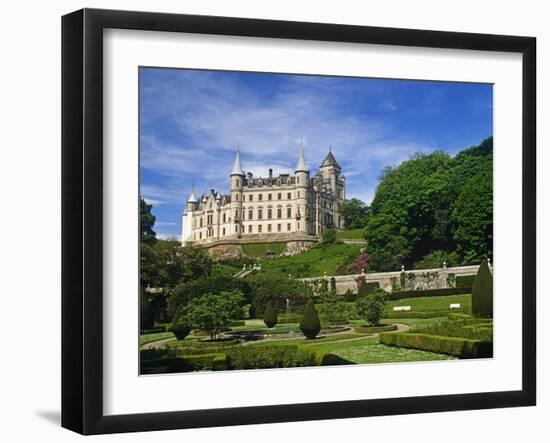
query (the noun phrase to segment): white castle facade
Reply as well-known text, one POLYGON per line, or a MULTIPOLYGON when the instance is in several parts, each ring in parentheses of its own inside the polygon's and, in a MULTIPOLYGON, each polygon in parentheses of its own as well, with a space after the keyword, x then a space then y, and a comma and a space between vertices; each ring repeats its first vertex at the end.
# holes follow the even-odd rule
POLYGON ((340 205, 346 198, 345 178, 333 154, 330 150, 316 174, 312 178, 306 162, 302 145, 294 174, 281 174, 274 176, 270 168, 267 177, 255 177, 250 173, 245 174, 241 164, 240 152, 238 150, 230 175, 230 194, 223 194, 213 190, 197 198, 194 187, 186 203, 182 218, 182 244, 211 246, 218 244, 234 244, 264 242, 286 242, 298 244, 317 241, 325 229, 333 228, 339 230, 344 228, 343 221, 338 211, 340 205))

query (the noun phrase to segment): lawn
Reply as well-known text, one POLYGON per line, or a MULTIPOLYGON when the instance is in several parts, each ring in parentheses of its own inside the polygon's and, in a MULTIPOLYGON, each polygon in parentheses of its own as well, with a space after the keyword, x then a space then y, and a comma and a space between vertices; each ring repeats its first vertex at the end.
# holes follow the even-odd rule
POLYGON ((411 312, 417 311, 421 312, 432 311, 438 311, 461 312, 465 311, 470 313, 471 309, 471 294, 465 294, 463 295, 442 296, 432 297, 422 297, 401 299, 399 300, 388 301, 385 307, 385 312, 392 312, 393 307, 398 306, 411 306, 411 312), (461 303, 461 309, 450 310, 449 305, 452 303, 461 303))
POLYGON ((174 337, 174 334, 171 332, 159 332, 161 333, 156 333, 150 334, 140 335, 140 346, 156 341, 174 337))
POLYGON ((243 244, 242 247, 243 251, 247 256, 256 257, 265 257, 267 251, 271 251, 277 255, 279 255, 283 252, 286 247, 286 242, 279 242, 277 243, 269 243, 247 244, 243 244))
POLYGON ((353 230, 349 230, 336 232, 336 239, 339 240, 364 240, 364 229, 355 229, 353 230))
POLYGON ((342 265, 349 265, 357 256, 360 252, 361 245, 355 245, 339 243, 325 245, 317 244, 310 249, 302 253, 293 256, 262 260, 262 271, 285 275, 286 276, 290 274, 295 278, 318 277, 323 276, 325 272, 329 275, 334 275, 337 266, 342 265))

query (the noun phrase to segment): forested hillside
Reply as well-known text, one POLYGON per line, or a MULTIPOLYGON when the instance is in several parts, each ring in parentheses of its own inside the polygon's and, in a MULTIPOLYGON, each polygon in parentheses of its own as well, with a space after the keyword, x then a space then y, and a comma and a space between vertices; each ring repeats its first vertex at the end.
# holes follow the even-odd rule
POLYGON ((419 264, 441 266, 440 261, 445 258, 450 265, 478 263, 485 257, 492 258, 493 220, 492 170, 493 166, 493 137, 484 140, 479 146, 466 149, 453 157, 440 151, 427 155, 419 154, 395 167, 388 167, 383 172, 373 200, 368 210, 365 232, 367 251, 371 256, 370 269, 383 271, 400 269, 401 265, 412 267, 419 264))

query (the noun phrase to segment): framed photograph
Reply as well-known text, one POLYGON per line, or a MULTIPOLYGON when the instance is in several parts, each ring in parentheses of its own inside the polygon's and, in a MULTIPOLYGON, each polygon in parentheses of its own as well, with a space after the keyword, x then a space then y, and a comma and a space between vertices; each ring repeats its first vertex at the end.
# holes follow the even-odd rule
POLYGON ((62 254, 62 426, 83 434, 94 434, 524 406, 536 404, 536 275, 535 38, 236 18, 84 9, 62 17, 62 254))

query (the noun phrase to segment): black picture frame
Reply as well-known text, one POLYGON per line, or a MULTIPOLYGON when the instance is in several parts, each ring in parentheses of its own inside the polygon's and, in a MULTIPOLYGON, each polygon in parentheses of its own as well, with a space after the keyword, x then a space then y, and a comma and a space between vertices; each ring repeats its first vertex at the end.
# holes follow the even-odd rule
POLYGON ((536 405, 536 96, 536 38, 526 37, 431 31, 192 15, 83 9, 64 16, 62 20, 62 426, 83 434, 96 434, 311 420, 525 406, 536 405), (523 73, 522 146, 523 169, 522 210, 522 390, 512 391, 362 400, 166 412, 105 416, 103 410, 102 274, 103 258, 102 198, 103 184, 103 111, 103 30, 108 28, 307 40, 508 52, 522 54, 523 73))

